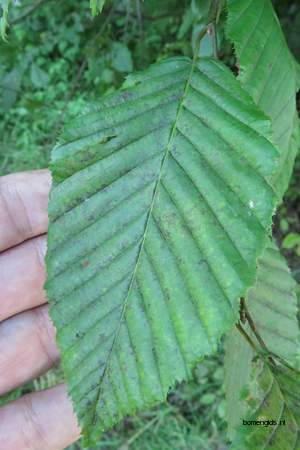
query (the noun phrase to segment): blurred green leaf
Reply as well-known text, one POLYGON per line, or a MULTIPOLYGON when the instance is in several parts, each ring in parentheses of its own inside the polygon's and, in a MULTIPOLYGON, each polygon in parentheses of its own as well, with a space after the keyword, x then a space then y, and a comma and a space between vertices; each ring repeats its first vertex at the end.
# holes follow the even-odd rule
POLYGON ((90 6, 92 11, 92 15, 95 16, 102 11, 105 1, 106 0, 90 0, 90 6))
POLYGON ((283 217, 280 221, 280 228, 282 232, 287 232, 289 228, 289 224, 287 220, 284 218, 283 217))
POLYGON ((127 46, 126 45, 121 43, 115 42, 112 47, 111 60, 111 64, 114 69, 119 72, 123 73, 127 73, 132 72, 133 68, 133 63, 131 53, 127 46))
POLYGON ((2 106, 4 111, 8 111, 15 103, 20 89, 22 77, 22 72, 16 67, 9 72, 5 75, 2 81, 2 106))
POLYGON ((282 245, 283 248, 288 249, 292 249, 299 246, 300 248, 300 234, 292 232, 291 231, 284 239, 282 245))
POLYGON ((177 34, 178 39, 183 39, 184 37, 189 31, 194 23, 196 18, 197 18, 193 9, 192 6, 186 10, 183 16, 183 19, 180 27, 177 34))
POLYGON ((200 401, 201 404, 206 406, 210 405, 215 402, 216 397, 215 394, 211 393, 208 393, 201 396, 200 401))
POLYGON ((49 81, 49 76, 47 72, 40 68, 37 64, 33 63, 31 65, 30 72, 31 80, 34 86, 38 88, 44 88, 48 85, 49 81))

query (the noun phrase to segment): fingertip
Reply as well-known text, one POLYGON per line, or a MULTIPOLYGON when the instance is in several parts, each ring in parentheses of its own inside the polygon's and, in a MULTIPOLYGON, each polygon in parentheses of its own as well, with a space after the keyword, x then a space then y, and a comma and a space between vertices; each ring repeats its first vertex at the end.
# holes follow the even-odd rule
POLYGON ((65 448, 80 438, 80 432, 70 399, 68 398, 66 385, 62 384, 44 391, 28 394, 0 409, 0 448, 7 450, 57 450, 65 448))
POLYGON ((47 210, 49 193, 51 186, 51 176, 48 169, 35 171, 16 173, 0 177, 0 252, 16 245, 32 237, 45 233, 48 227, 48 215, 47 210))

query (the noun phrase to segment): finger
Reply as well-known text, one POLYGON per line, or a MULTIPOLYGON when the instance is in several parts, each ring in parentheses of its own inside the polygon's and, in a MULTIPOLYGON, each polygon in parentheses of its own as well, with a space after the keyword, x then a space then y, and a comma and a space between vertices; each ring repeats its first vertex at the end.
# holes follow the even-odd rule
POLYGON ((34 309, 15 316, 5 321, 0 324, 0 395, 1 395, 33 379, 46 371, 59 360, 59 354, 55 340, 55 330, 48 314, 48 304, 34 309))
POLYGON ((0 284, 1 288, 0 295, 0 322, 17 313, 40 305, 46 303, 46 296, 43 287, 45 280, 45 273, 44 258, 46 250, 46 235, 40 237, 31 239, 0 254, 0 284))
POLYGON ((60 385, 47 390, 26 395, 0 409, 0 448, 7 450, 60 450, 66 447, 79 438, 80 433, 70 400, 67 395, 67 390, 65 385, 60 385))
POLYGON ((48 198, 51 182, 51 178, 48 170, 38 170, 40 171, 24 172, 4 176, 0 178, 0 252, 18 244, 30 238, 47 232, 48 223, 47 208, 48 198))

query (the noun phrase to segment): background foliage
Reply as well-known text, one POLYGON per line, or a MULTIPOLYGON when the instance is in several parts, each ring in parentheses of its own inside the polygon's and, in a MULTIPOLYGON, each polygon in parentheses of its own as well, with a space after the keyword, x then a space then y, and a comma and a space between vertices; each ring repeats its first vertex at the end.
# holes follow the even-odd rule
MULTIPOLYGON (((133 0, 107 1, 102 14, 92 18, 88 1, 76 2, 69 0, 22 0, 15 3, 11 11, 7 42, 0 42, 0 175, 19 170, 34 169, 47 166, 50 151, 64 122, 77 115, 87 102, 97 101, 100 96, 116 89, 128 73, 145 68, 151 63, 162 58, 179 54, 192 55, 191 38, 201 26, 201 10, 207 2, 198 0, 148 0, 144 2, 133 0)), ((223 389, 222 355, 208 359, 199 367, 193 383, 181 385, 170 394, 168 403, 129 420, 105 436, 99 448, 104 449, 209 449, 226 449, 223 389)), ((276 220, 275 232, 296 278, 300 281, 299 257, 300 253, 300 194, 299 189, 300 162, 298 157, 292 182, 276 220)), ((300 26, 300 5, 298 1, 276 0, 275 5, 291 48, 295 56, 300 60, 299 30, 300 26)), ((61 369, 57 368, 33 383, 11 394, 15 397, 21 393, 48 387, 62 380, 61 369)), ((221 57, 234 66, 234 60, 230 47, 223 41, 221 57)), ((72 449, 80 448, 80 444, 75 444, 72 449)))

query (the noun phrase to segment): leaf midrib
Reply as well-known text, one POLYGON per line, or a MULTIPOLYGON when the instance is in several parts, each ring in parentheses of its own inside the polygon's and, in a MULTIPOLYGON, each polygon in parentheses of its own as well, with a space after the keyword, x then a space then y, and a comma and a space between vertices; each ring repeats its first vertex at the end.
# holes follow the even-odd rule
POLYGON ((104 369, 99 382, 98 394, 97 394, 92 406, 92 424, 96 425, 96 410, 101 394, 102 390, 101 390, 103 381, 109 368, 110 362, 115 345, 118 339, 122 323, 125 315, 128 302, 136 276, 144 246, 155 202, 163 171, 170 152, 172 142, 176 133, 177 125, 185 99, 187 94, 198 57, 196 51, 191 64, 191 68, 179 103, 176 115, 166 147, 165 153, 162 160, 157 180, 155 185, 147 219, 135 266, 129 285, 122 309, 119 321, 111 347, 109 351, 104 369))

